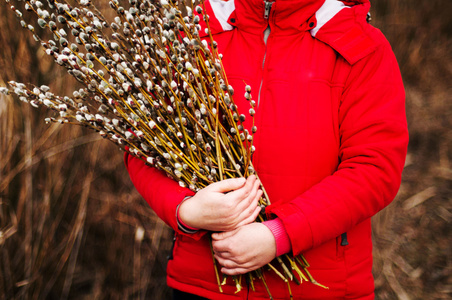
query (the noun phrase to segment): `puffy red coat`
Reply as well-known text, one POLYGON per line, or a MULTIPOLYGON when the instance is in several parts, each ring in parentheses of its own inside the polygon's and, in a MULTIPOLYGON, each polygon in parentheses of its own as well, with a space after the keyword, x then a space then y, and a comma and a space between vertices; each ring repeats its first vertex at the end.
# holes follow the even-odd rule
MULTIPOLYGON (((207 4, 213 34, 224 57, 223 62, 230 83, 236 91, 234 99, 245 115, 250 107, 243 96, 245 83, 251 85, 253 98, 257 101, 255 147, 254 165, 273 203, 267 211, 281 219, 288 234, 294 255, 303 253, 311 265, 310 270, 315 279, 330 288, 326 290, 309 283, 290 284, 295 299, 373 299, 371 217, 390 203, 395 196, 400 184, 408 140, 402 81, 396 61, 389 44, 381 33, 365 21, 370 5, 369 1, 303 0, 277 0, 272 4, 268 19, 264 19, 265 7, 263 0, 238 0, 226 2, 211 0, 207 4), (347 232, 348 246, 341 246, 341 234, 347 232), (263 37, 268 25, 271 31, 266 44, 263 37)), ((177 206, 183 198, 191 193, 155 169, 146 166, 139 160, 126 155, 126 164, 131 178, 137 189, 161 218, 176 231, 176 243, 167 270, 167 282, 170 287, 212 299, 268 299, 265 289, 257 280, 255 293, 246 288, 238 294, 231 280, 223 287, 224 293, 220 294, 217 287, 207 235, 203 231, 191 236, 178 230, 175 214, 177 206)), ((274 299, 289 299, 287 286, 273 272, 267 272, 266 277, 274 299)))

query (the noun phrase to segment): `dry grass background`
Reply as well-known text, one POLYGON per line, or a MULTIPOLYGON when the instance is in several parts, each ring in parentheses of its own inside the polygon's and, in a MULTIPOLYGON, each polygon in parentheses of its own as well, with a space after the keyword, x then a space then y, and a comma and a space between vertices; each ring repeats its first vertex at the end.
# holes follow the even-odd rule
MULTIPOLYGON (((0 299, 168 299, 169 292, 165 285, 164 271, 171 242, 171 231, 159 220, 135 191, 122 164, 122 154, 109 142, 99 140, 98 135, 79 127, 44 125, 45 112, 3 96, 0 100, 0 299)), ((395 202, 374 218, 375 261, 374 268, 377 299, 452 299, 452 260, 451 237, 452 205, 452 40, 452 2, 447 0, 375 0, 372 9, 373 23, 383 31, 392 44, 400 64, 407 90, 407 111, 410 133, 409 153, 400 191, 395 202)), ((16 19, 2 0, 0 7, 0 83, 12 80, 48 85, 59 94, 67 94, 76 83, 50 61, 29 34, 20 28, 16 19)))

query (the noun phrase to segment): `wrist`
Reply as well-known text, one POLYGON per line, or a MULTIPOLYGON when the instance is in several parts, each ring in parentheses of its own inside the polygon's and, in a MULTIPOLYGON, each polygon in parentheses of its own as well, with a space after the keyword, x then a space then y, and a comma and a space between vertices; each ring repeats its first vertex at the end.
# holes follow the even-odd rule
MULTIPOLYGON (((177 207, 176 210, 176 216, 177 222, 179 229, 186 233, 194 233, 200 230, 198 229, 200 228, 196 228, 188 224, 187 223, 183 218, 181 213, 183 209, 182 210, 183 205, 186 208, 187 208, 187 206, 183 204, 187 204, 186 201, 192 197, 190 196, 186 196, 177 207)), ((185 208, 184 212, 186 212, 186 210, 185 208)))

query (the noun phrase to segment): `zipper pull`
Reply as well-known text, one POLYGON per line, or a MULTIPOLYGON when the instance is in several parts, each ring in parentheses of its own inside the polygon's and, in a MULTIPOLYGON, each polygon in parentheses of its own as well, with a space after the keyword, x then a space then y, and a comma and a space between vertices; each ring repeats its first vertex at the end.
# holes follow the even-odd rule
POLYGON ((347 234, 346 232, 342 234, 341 235, 341 244, 339 245, 344 246, 350 245, 349 244, 349 243, 347 239, 347 234))
POLYGON ((264 19, 268 19, 270 14, 271 9, 274 2, 275 1, 264 1, 265 8, 264 13, 264 19))

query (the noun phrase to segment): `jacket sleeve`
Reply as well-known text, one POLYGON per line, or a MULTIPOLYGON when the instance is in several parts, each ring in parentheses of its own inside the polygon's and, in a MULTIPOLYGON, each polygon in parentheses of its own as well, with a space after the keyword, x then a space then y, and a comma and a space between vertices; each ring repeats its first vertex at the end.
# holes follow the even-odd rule
POLYGON ((339 131, 340 135, 339 164, 335 172, 288 203, 269 207, 268 212, 275 214, 281 219, 289 236, 294 254, 316 247, 329 240, 338 236, 377 213, 393 200, 399 188, 407 149, 408 137, 405 109, 405 95, 399 69, 393 53, 387 41, 383 41, 373 53, 355 63, 351 68, 342 96, 339 109, 339 131))
POLYGON ((177 206, 179 205, 186 196, 192 196, 194 193, 187 188, 183 188, 175 181, 165 175, 164 172, 152 167, 148 166, 141 160, 125 152, 124 161, 132 182, 137 190, 158 216, 160 218, 168 225, 178 233, 189 236, 195 239, 199 239, 206 231, 200 231, 193 234, 189 234, 184 232, 178 228, 176 213, 177 206))

